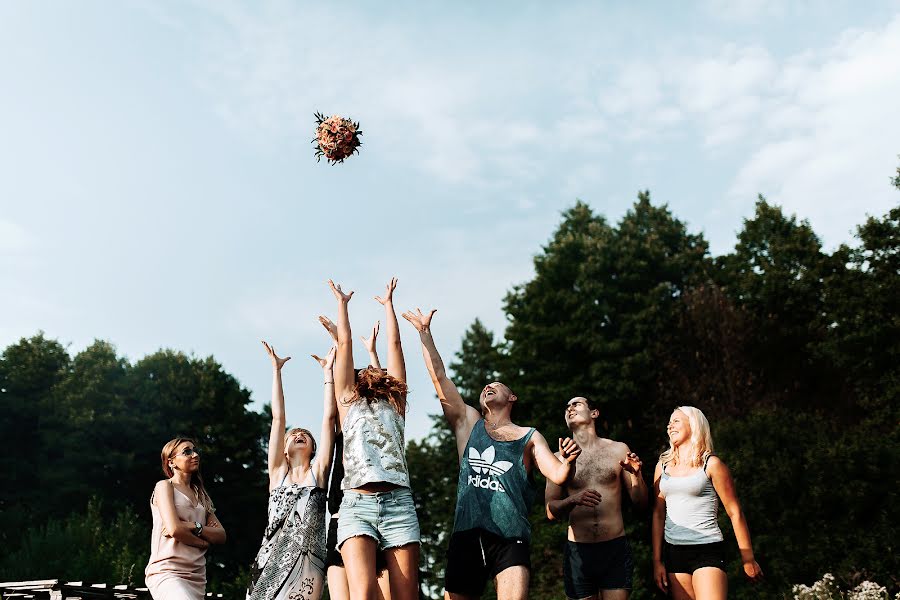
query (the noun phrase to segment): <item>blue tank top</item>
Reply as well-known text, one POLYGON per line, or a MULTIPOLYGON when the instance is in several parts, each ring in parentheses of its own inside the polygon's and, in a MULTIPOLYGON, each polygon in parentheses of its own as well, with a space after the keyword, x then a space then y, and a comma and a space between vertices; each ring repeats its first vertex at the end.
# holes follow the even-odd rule
POLYGON ((471 432, 460 463, 454 526, 454 532, 482 529, 508 539, 518 539, 530 541, 531 529, 528 517, 534 498, 534 490, 524 464, 523 451, 535 431, 532 427, 523 437, 512 441, 497 441, 490 437, 485 428, 483 419, 479 419, 471 432))

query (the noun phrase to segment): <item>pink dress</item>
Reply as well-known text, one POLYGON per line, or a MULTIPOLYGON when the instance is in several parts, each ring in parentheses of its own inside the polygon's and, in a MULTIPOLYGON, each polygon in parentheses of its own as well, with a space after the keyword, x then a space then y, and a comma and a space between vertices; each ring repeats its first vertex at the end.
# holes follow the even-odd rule
MULTIPOLYGON (((151 508, 153 524, 150 559, 145 571, 146 584, 154 600, 201 600, 205 597, 206 574, 206 550, 190 546, 163 535, 164 524, 159 509, 151 496, 151 508)), ((207 510, 200 504, 195 506, 192 500, 174 488, 174 503, 178 518, 183 521, 207 523, 207 510)))

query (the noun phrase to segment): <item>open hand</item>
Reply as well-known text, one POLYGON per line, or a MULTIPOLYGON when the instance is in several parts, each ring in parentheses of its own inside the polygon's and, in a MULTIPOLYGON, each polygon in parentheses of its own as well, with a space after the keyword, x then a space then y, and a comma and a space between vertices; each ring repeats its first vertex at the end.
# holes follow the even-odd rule
POLYGON ((392 277, 390 281, 386 286, 386 290, 383 297, 375 296, 376 300, 383 305, 387 303, 392 303, 392 294, 396 287, 398 281, 396 277, 392 277))
POLYGON ((570 438, 559 438, 559 451, 560 455, 565 462, 573 463, 581 452, 580 448, 575 441, 570 438))
POLYGON ((402 313, 403 318, 410 322, 419 332, 424 332, 429 330, 431 321, 433 316, 437 311, 437 309, 431 310, 427 315, 422 312, 420 308, 415 312, 409 311, 402 313))
POLYGON ((328 283, 336 299, 340 302, 349 302, 354 292, 350 290, 349 294, 345 294, 342 290, 340 284, 336 284, 329 278, 328 283))
POLYGON ((324 371, 328 371, 332 370, 336 354, 336 347, 332 346, 325 358, 322 358, 314 354, 311 355, 313 359, 317 361, 323 369, 324 371))
POLYGON ((338 340, 338 332, 337 327, 327 316, 320 315, 318 318, 319 321, 328 332, 332 338, 336 343, 338 340))
POLYGON ((361 336, 362 341, 368 352, 371 354, 375 353, 376 345, 376 340, 378 333, 380 329, 380 321, 376 321, 376 323, 373 327, 370 337, 368 338, 361 336))
POLYGON ((290 356, 283 358, 278 357, 273 347, 268 344, 264 340, 262 342, 272 362, 273 366, 276 370, 280 371, 284 364, 292 358, 290 356))
POLYGON ((642 466, 642 462, 638 456, 633 452, 629 452, 624 461, 619 461, 619 463, 625 471, 635 475, 639 474, 642 466))

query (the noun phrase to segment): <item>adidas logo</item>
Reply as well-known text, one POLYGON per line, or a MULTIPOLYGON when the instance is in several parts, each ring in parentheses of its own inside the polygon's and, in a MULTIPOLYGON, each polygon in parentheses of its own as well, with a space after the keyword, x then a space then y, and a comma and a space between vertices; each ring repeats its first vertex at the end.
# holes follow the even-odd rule
POLYGON ((505 490, 499 481, 490 477, 490 475, 498 476, 507 472, 514 464, 508 461, 498 461, 494 462, 495 454, 495 450, 494 446, 490 446, 481 453, 474 448, 469 448, 468 462, 476 475, 468 475, 467 481, 468 485, 500 492, 505 494, 505 490))

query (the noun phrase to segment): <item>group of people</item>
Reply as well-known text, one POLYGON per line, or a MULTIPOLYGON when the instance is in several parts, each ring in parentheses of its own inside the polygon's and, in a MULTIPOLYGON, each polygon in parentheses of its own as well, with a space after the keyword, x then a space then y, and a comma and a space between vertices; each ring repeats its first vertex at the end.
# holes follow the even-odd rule
MULTIPOLYGON (((353 294, 328 281, 337 303, 337 323, 318 317, 334 341, 326 357, 312 356, 322 366, 324 416, 318 440, 304 427, 287 431, 281 371, 287 360, 263 341, 273 367, 272 423, 268 448, 269 499, 267 525, 251 571, 247 600, 320 600, 326 581, 332 600, 415 600, 419 593, 419 526, 405 457, 406 369, 393 297, 398 280, 392 279, 377 301, 384 305, 388 348, 386 369, 381 367, 376 350, 379 322, 363 341, 369 353, 369 366, 354 368, 348 305, 353 294)), ((627 599, 632 585, 633 562, 621 511, 623 493, 639 508, 647 507, 649 492, 642 473, 642 460, 624 444, 597 435, 598 406, 584 396, 570 399, 563 416, 572 436, 558 439, 555 453, 540 431, 511 421, 518 398, 503 382, 487 383, 480 394, 480 411, 466 404, 447 374, 430 329, 435 310, 402 313, 418 332, 426 367, 457 445, 459 467, 454 525, 446 553, 445 598, 452 600, 478 599, 491 579, 501 600, 526 599, 529 593, 531 525, 528 518, 534 497, 532 477, 535 468, 546 478, 546 512, 548 519, 569 522, 564 557, 564 593, 569 599, 627 599)), ((728 467, 715 455, 708 423, 701 410, 684 406, 673 411, 667 428, 669 447, 660 457, 654 472, 652 529, 654 580, 661 590, 678 599, 713 600, 727 596, 726 553, 717 518, 720 499, 731 520, 747 577, 762 577, 728 467)), ((157 483, 151 501, 154 526, 146 582, 155 600, 201 600, 205 590, 205 552, 209 544, 224 543, 226 536, 199 473, 199 451, 192 440, 178 437, 164 446, 161 457, 165 479, 157 483)))

